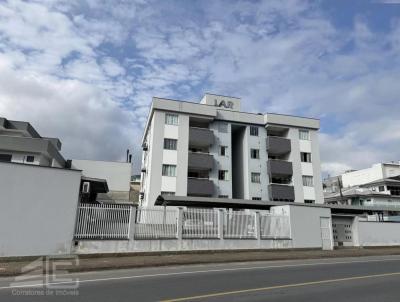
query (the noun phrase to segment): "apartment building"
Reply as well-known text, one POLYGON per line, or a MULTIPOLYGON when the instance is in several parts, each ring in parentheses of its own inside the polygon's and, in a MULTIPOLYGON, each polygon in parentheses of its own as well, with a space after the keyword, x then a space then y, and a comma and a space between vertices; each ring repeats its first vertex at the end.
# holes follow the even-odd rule
POLYGON ((61 147, 61 141, 57 138, 49 138, 40 136, 38 132, 27 122, 9 120, 0 116, 0 161, 20 163, 52 167, 65 167, 66 161, 60 153, 61 147))
POLYGON ((301 117, 276 114, 258 114, 241 112, 241 99, 211 94, 206 94, 199 103, 189 102, 158 98, 153 98, 142 141, 143 154, 142 158, 140 203, 144 206, 153 206, 158 195, 194 196, 218 198, 232 198, 252 200, 264 200, 307 203, 323 203, 318 136, 319 120, 301 117))

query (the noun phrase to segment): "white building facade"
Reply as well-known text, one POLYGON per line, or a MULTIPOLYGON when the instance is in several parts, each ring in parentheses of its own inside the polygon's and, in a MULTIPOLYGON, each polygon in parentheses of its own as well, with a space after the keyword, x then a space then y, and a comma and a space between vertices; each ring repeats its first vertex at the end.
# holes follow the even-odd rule
POLYGON ((199 103, 187 102, 157 98, 153 99, 142 142, 143 152, 142 163, 141 206, 153 206, 158 195, 194 196, 220 198, 228 198, 316 203, 323 203, 318 136, 319 120, 278 114, 255 114, 240 111, 240 99, 210 94, 206 94, 199 103))
POLYGON ((347 172, 341 175, 342 185, 344 188, 362 185, 384 179, 400 175, 400 162, 391 162, 389 163, 380 163, 372 165, 370 168, 362 169, 354 171, 347 172))

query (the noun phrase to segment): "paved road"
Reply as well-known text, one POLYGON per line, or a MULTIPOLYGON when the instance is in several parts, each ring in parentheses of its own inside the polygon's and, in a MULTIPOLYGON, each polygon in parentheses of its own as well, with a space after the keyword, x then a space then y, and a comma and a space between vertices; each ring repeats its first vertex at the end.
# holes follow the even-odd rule
POLYGON ((383 256, 381 257, 351 258, 340 258, 332 259, 237 263, 233 264, 201 265, 94 272, 69 275, 59 275, 58 278, 79 278, 79 286, 77 290, 68 289, 60 290, 71 283, 61 281, 53 281, 53 289, 46 292, 42 287, 14 287, 21 284, 15 284, 11 287, 12 278, 0 279, 0 301, 108 301, 227 301, 325 301, 353 301, 400 301, 400 256, 383 256))

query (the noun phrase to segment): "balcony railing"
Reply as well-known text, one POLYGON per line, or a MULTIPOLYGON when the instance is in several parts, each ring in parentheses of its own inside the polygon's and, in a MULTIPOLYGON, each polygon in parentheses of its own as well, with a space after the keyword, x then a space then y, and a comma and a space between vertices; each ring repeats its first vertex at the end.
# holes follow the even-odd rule
POLYGON ((193 152, 189 152, 188 159, 188 166, 190 169, 205 170, 211 170, 213 167, 214 161, 213 156, 207 153, 193 152))
POLYGON ((269 136, 268 136, 266 140, 267 150, 268 154, 271 155, 284 155, 291 152, 291 142, 289 139, 281 137, 269 136))
POLYGON ((293 175, 293 170, 292 163, 287 161, 281 160, 269 159, 268 162, 268 169, 271 176, 284 177, 289 177, 293 175))
POLYGON ((206 147, 211 146, 214 142, 214 134, 210 129, 204 128, 190 127, 189 132, 189 145, 195 147, 206 147))
POLYGON ((270 184, 268 187, 270 198, 271 200, 280 201, 294 201, 295 199, 294 187, 290 185, 280 184, 270 184))
POLYGON ((214 191, 214 182, 208 179, 198 178, 188 178, 188 183, 187 194, 193 196, 199 196, 210 197, 213 195, 214 191))

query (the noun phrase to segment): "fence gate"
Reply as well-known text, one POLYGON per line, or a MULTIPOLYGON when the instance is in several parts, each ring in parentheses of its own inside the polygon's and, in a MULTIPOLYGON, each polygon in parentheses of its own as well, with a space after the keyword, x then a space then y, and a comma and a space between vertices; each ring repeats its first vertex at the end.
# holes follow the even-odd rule
POLYGON ((321 238, 322 240, 322 249, 325 250, 332 250, 333 248, 332 234, 331 225, 331 219, 327 217, 320 217, 321 238))
POLYGON ((106 204, 80 204, 78 208, 76 226, 74 235, 75 239, 129 239, 130 224, 132 210, 132 206, 128 205, 106 204))

